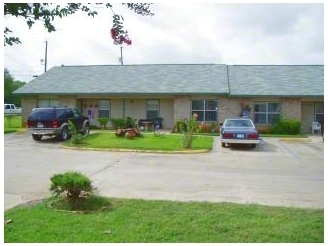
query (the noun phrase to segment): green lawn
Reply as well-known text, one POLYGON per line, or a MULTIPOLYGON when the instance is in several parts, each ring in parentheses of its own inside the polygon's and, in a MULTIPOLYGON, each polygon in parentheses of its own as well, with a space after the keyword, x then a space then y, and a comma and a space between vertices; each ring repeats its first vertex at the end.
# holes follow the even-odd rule
MULTIPOLYGON (((156 135, 153 133, 142 133, 140 137, 136 137, 133 139, 128 139, 124 137, 117 137, 113 131, 102 131, 91 134, 84 139, 84 143, 77 146, 83 147, 98 148, 127 149, 150 150, 173 151, 182 151, 186 150, 182 145, 183 134, 172 134, 156 135)), ((194 136, 192 144, 192 150, 211 150, 213 142, 213 137, 209 136, 194 136)), ((69 141, 62 143, 67 146, 73 146, 73 144, 69 141)))
POLYGON ((20 116, 15 115, 13 116, 5 116, 4 119, 4 133, 10 133, 14 132, 19 131, 22 129, 22 117, 20 116))
POLYGON ((85 214, 57 211, 47 206, 45 202, 27 206, 19 206, 4 212, 5 221, 11 218, 12 222, 4 225, 4 243, 11 243, 100 243, 105 242, 128 243, 153 243, 157 242, 172 243, 176 242, 193 243, 228 243, 269 242, 280 243, 284 242, 305 243, 324 242, 324 209, 317 210, 279 207, 273 207, 257 205, 247 205, 227 203, 154 201, 127 199, 110 199, 110 207, 106 210, 101 212, 85 214))

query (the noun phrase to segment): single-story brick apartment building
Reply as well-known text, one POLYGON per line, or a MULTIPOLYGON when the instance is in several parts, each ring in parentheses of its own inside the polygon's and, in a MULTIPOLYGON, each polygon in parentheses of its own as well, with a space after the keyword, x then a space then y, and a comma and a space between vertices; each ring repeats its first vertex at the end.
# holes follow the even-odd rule
POLYGON ((190 118, 194 113, 198 114, 200 122, 210 123, 221 123, 226 117, 240 117, 245 107, 249 108, 249 115, 258 126, 273 124, 278 117, 282 116, 286 118, 299 120, 302 124, 302 132, 311 133, 311 122, 317 121, 323 124, 324 118, 324 65, 235 65, 213 64, 148 64, 146 65, 101 65, 79 66, 62 66, 54 67, 25 85, 14 92, 22 96, 22 116, 24 123, 32 108, 48 106, 69 107, 75 107, 90 118, 92 125, 99 125, 98 118, 103 117, 115 118, 130 117, 137 119, 149 119, 159 117, 163 118, 163 128, 172 129, 177 121, 186 118, 190 118))

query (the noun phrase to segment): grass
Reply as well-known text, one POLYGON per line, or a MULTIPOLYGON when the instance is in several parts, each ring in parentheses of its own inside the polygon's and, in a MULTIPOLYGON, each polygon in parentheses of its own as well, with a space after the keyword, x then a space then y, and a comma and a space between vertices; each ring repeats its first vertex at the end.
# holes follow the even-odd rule
MULTIPOLYGON (((172 134, 156 135, 153 133, 142 133, 141 137, 136 137, 133 139, 128 139, 124 137, 116 137, 114 132, 104 131, 106 132, 97 132, 88 136, 84 139, 83 144, 76 146, 95 148, 100 148, 106 149, 110 148, 115 149, 136 149, 140 150, 175 151, 182 151, 186 150, 182 145, 183 135, 179 134, 172 134)), ((192 150, 211 150, 213 142, 213 138, 208 136, 194 136, 192 144, 192 150)), ((62 144, 68 146, 75 146, 69 141, 62 144)))
POLYGON ((4 119, 4 133, 10 133, 14 132, 19 131, 22 129, 22 117, 20 116, 15 115, 11 116, 5 116, 4 119))
POLYGON ((109 209, 98 212, 85 214, 57 211, 48 206, 46 202, 30 205, 19 206, 4 212, 5 219, 11 219, 12 222, 4 226, 4 243, 101 243, 105 242, 120 243, 154 243, 158 242, 175 243, 181 242, 188 243, 227 243, 270 242, 279 243, 283 242, 324 243, 324 209, 316 210, 295 208, 260 206, 262 205, 247 205, 228 203, 189 202, 157 201, 151 201, 131 199, 117 199, 111 198, 109 209))

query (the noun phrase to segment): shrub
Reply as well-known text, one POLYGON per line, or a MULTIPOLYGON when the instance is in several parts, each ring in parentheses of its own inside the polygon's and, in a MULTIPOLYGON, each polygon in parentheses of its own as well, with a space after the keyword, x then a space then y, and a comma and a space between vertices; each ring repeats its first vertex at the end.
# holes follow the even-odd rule
POLYGON ((176 127, 177 127, 176 131, 180 133, 182 132, 186 132, 187 131, 187 127, 186 122, 185 120, 178 120, 176 123, 176 127))
POLYGON ((136 122, 137 120, 130 117, 126 117, 125 119, 124 117, 123 124, 123 128, 133 128, 136 124, 136 122))
POLYGON ((203 122, 200 123, 199 122, 196 128, 196 132, 201 133, 208 133, 212 132, 212 128, 214 132, 215 127, 214 125, 215 125, 213 122, 213 126, 203 122))
POLYGON ((196 130, 197 122, 198 115, 197 114, 193 114, 193 115, 191 118, 191 119, 185 121, 186 126, 187 128, 185 132, 183 137, 182 144, 184 148, 191 148, 193 139, 193 134, 196 130))
POLYGON ((51 177, 51 185, 50 189, 53 193, 55 196, 63 195, 66 197, 69 203, 75 204, 79 202, 79 199, 90 196, 92 194, 93 190, 90 179, 78 172, 67 172, 63 174, 56 174, 51 177))
POLYGON ((98 120, 99 123, 102 128, 106 128, 107 124, 108 124, 109 118, 105 117, 99 117, 98 120))
POLYGON ((122 118, 112 118, 110 119, 112 126, 115 128, 113 129, 123 128, 124 123, 124 119, 122 118))
POLYGON ((271 130, 272 133, 275 134, 284 134, 295 135, 300 133, 301 131, 301 122, 297 120, 291 119, 280 118, 273 126, 271 130))
POLYGON ((134 127, 136 122, 136 119, 133 119, 129 117, 124 117, 126 118, 111 118, 111 122, 114 128, 117 129, 119 128, 124 129, 134 127))
POLYGON ((211 132, 215 132, 216 128, 217 123, 216 125, 216 123, 212 123, 211 126, 211 132))
POLYGON ((72 144, 77 145, 82 144, 84 139, 84 136, 82 134, 78 133, 74 135, 72 135, 71 142, 72 144))
POLYGON ((255 128, 258 130, 259 134, 268 134, 272 133, 272 126, 270 125, 260 125, 255 128))
POLYGON ((193 134, 190 132, 185 132, 183 136, 182 144, 184 148, 191 148, 193 138, 193 134))
POLYGON ((220 130, 221 126, 217 123, 215 125, 214 131, 218 133, 220 132, 220 130))
POLYGON ((82 134, 78 133, 74 124, 71 120, 68 120, 68 128, 70 133, 72 137, 71 139, 71 143, 78 145, 78 144, 82 144, 83 142, 84 136, 82 134))
POLYGON ((203 122, 201 123, 199 123, 196 128, 196 132, 199 133, 201 133, 206 132, 205 125, 203 122))

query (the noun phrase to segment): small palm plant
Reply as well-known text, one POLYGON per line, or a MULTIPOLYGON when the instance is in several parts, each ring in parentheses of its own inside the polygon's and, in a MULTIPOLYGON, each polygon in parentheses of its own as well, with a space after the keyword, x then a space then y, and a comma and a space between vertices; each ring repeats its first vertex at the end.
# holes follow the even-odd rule
POLYGON ((91 195, 94 189, 91 184, 91 180, 84 175, 78 172, 74 172, 70 171, 63 174, 56 174, 51 177, 51 185, 50 190, 57 196, 64 195, 69 203, 74 205, 78 203, 82 199, 91 195))
POLYGON ((83 142, 83 140, 84 136, 80 133, 78 133, 74 124, 71 120, 68 120, 68 126, 70 134, 72 137, 71 142, 74 144, 79 145, 77 144, 82 144, 83 142))

